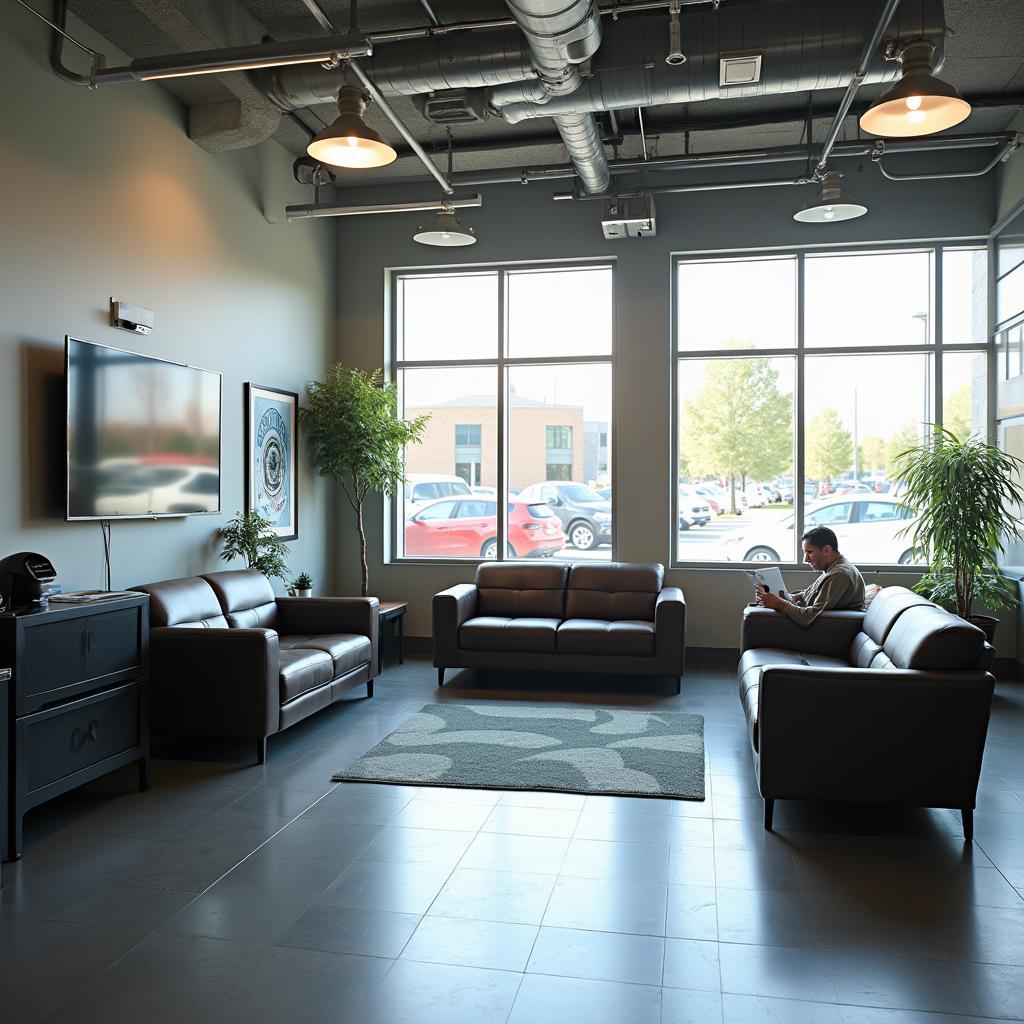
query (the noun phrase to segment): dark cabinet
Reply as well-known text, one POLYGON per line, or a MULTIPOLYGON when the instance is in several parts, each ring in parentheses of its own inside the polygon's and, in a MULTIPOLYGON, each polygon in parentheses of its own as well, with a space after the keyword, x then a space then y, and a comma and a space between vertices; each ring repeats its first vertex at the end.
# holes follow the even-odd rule
POLYGON ((0 665, 9 665, 13 673, 6 705, 9 715, 4 734, 10 750, 11 775, 6 787, 8 800, 6 852, 12 859, 21 855, 22 818, 30 808, 128 763, 138 762, 141 788, 148 787, 148 596, 141 595, 103 603, 71 606, 0 616, 0 665))

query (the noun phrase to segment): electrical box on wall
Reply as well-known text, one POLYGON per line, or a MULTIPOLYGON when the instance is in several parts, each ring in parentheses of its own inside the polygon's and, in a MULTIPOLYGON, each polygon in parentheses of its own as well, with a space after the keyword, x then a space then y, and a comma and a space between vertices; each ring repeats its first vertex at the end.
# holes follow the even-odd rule
POLYGON ((111 325, 139 334, 148 335, 152 333, 155 322, 155 315, 153 311, 110 297, 110 309, 111 325))
POLYGON ((607 201, 602 220, 602 228, 605 239, 619 239, 629 237, 650 237, 656 235, 655 211, 653 197, 649 194, 639 193, 633 195, 616 197, 607 201))

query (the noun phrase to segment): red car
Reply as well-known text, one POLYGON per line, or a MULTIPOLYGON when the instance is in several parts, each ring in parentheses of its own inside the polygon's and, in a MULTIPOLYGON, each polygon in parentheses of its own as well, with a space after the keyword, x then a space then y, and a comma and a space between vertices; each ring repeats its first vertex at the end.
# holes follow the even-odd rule
MULTIPOLYGON (((496 558, 498 551, 496 502, 478 497, 457 499, 449 498, 436 500, 425 506, 407 520, 405 530, 405 556, 496 558)), ((565 537, 559 517, 545 504, 511 500, 507 507, 508 553, 512 557, 540 557, 551 556, 565 547, 565 537)))

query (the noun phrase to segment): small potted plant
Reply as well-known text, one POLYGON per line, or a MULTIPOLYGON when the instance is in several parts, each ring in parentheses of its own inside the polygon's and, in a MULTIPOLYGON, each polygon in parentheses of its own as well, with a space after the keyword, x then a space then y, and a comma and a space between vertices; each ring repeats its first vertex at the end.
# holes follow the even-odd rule
POLYGON ((310 575, 306 572, 301 572, 292 582, 291 591, 295 597, 304 598, 308 598, 312 596, 313 581, 310 575))

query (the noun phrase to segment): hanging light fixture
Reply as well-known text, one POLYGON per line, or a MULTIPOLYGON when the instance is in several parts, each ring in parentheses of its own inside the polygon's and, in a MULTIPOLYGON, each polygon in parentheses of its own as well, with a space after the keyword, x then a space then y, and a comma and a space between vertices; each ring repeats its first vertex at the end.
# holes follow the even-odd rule
POLYGON ((356 86, 346 85, 340 89, 338 100, 339 117, 315 136, 307 145, 307 153, 318 162, 326 165, 353 168, 369 168, 387 165, 396 159, 397 153, 377 132, 365 124, 363 116, 370 99, 369 95, 356 86))
POLYGON ((685 63, 686 57, 682 51, 681 42, 681 31, 679 18, 680 8, 679 0, 671 0, 669 20, 669 49, 666 58, 666 63, 673 67, 685 63))
MULTIPOLYGON (((477 240, 472 227, 464 228, 454 214, 454 208, 449 200, 442 198, 440 211, 420 225, 412 239, 422 244, 437 246, 465 246, 475 244, 477 240)), ((453 161, 451 128, 447 132, 448 154, 448 169, 447 180, 451 183, 453 161)))
POLYGON ((804 223, 827 223, 855 219, 867 213, 867 207, 858 202, 842 189, 841 182, 842 175, 837 171, 826 171, 818 195, 808 201, 804 208, 794 214, 794 220, 804 223))
POLYGON ((968 117, 972 108, 962 97, 954 86, 935 77, 932 68, 935 46, 927 40, 919 40, 907 45, 900 54, 903 67, 901 80, 866 111, 860 118, 860 127, 872 135, 891 137, 914 137, 932 134, 957 125, 968 117))

